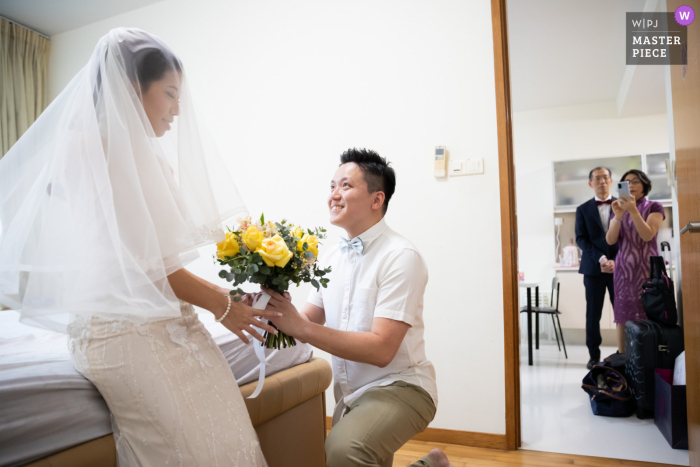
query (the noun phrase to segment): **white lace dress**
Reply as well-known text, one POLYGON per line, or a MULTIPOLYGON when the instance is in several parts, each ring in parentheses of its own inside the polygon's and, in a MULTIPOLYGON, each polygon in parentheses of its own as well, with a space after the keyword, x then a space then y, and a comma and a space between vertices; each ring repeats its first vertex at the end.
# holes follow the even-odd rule
POLYGON ((127 320, 116 320, 93 317, 89 322, 79 321, 70 326, 70 349, 75 367, 98 388, 112 412, 120 467, 129 466, 218 466, 263 467, 267 465, 262 454, 257 436, 233 374, 222 353, 189 304, 181 302, 182 318, 140 324, 127 320))

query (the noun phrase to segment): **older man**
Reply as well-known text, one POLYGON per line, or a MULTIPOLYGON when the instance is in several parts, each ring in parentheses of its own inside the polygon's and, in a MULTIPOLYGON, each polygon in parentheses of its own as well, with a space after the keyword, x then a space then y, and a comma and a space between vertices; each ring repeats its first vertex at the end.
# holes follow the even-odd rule
POLYGON ((602 167, 597 167, 590 171, 588 185, 594 190, 595 196, 577 208, 575 230, 577 243, 583 252, 579 273, 584 275, 584 281, 586 301, 586 343, 589 353, 588 370, 600 361, 600 345, 602 341, 600 330, 600 323, 606 290, 608 290, 611 302, 614 306, 613 272, 615 264, 614 260, 618 250, 617 245, 610 246, 606 243, 605 237, 609 227, 611 215, 611 204, 615 199, 610 194, 610 187, 612 183, 611 173, 609 169, 602 167))

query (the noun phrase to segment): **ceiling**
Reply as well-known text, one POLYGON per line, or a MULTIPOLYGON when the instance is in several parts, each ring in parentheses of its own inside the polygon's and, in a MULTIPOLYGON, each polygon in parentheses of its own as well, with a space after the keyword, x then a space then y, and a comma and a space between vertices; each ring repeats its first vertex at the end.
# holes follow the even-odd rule
POLYGON ((626 66, 625 61, 625 12, 655 11, 660 2, 653 0, 509 0, 507 4, 511 86, 514 112, 603 102, 617 101, 619 117, 625 117, 665 112, 666 106, 664 73, 662 66, 626 66))
POLYGON ((38 32, 50 36, 81 27, 107 18, 156 3, 163 0, 25 0, 0 0, 0 15, 4 16, 38 32))
MULTIPOLYGON (((656 66, 625 66, 625 13, 629 11, 651 11, 656 9, 659 0, 508 0, 508 18, 513 110, 520 111, 602 102, 617 101, 619 117, 659 113, 665 112, 665 90, 663 68, 656 66)), ((0 14, 23 25, 49 36, 64 32, 155 3, 160 0, 0 0, 0 14)))

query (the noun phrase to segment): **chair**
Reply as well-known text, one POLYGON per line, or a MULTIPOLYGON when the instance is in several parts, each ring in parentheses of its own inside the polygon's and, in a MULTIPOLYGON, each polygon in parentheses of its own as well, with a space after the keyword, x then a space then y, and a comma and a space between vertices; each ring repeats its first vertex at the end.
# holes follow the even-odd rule
MULTIPOLYGON (((541 314, 549 314, 551 317, 559 351, 564 347, 565 358, 568 359, 567 351, 565 345, 562 329, 560 323, 559 316, 561 313, 558 308, 559 304, 560 286, 558 279, 555 276, 552 281, 552 290, 550 299, 550 303, 555 306, 543 307, 538 306, 532 307, 532 312, 534 312, 537 320, 540 313, 541 314), (556 305, 554 301, 554 293, 556 289, 556 305), (560 343, 560 336, 561 338, 561 346, 560 343), (558 327, 558 334, 557 331, 557 325, 558 327)), ((525 306, 525 310, 521 308, 521 313, 527 310, 525 306)), ((539 300, 536 297, 536 306, 539 300)))

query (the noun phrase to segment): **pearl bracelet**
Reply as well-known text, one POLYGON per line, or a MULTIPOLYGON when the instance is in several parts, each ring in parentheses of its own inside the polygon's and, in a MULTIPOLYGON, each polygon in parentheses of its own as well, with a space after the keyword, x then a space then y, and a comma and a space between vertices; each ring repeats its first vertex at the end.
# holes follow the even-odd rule
POLYGON ((612 220, 619 223, 622 221, 617 219, 618 218, 613 217, 612 220))
POLYGON ((227 308, 225 312, 220 318, 215 320, 215 321, 219 323, 226 317, 230 310, 231 306, 231 299, 230 295, 227 295, 228 303, 227 308))

